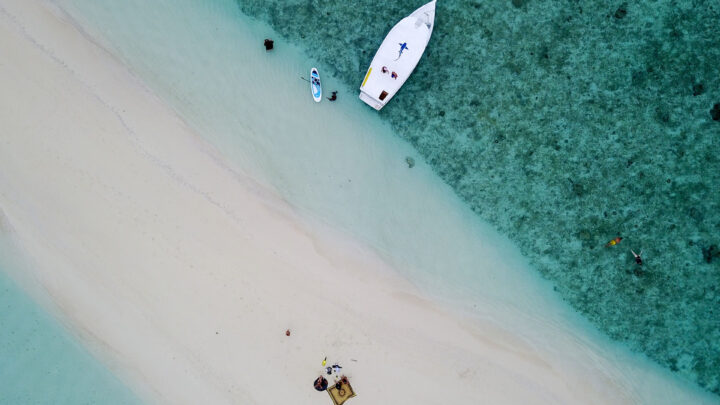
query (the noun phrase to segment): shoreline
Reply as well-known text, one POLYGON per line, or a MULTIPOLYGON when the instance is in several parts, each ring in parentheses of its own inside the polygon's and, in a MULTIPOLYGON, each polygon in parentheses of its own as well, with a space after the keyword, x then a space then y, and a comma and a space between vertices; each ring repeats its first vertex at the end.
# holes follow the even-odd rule
POLYGON ((274 192, 230 168, 219 153, 195 133, 121 64, 68 23, 36 1, 0 9, 0 44, 12 54, 12 62, 0 68, 0 82, 14 98, 0 98, 10 133, 0 154, 0 204, 17 239, 32 258, 33 280, 50 295, 54 309, 92 351, 144 398, 154 402, 266 402, 317 403, 324 400, 310 387, 325 354, 330 361, 340 361, 359 395, 351 403, 410 403, 485 399, 489 402, 552 402, 631 403, 642 397, 614 377, 623 375, 600 369, 601 383, 583 383, 571 365, 554 363, 550 355, 492 322, 469 321, 428 300, 374 253, 345 235, 299 218, 296 210, 274 192), (270 383, 274 388, 271 398, 266 396, 270 383))

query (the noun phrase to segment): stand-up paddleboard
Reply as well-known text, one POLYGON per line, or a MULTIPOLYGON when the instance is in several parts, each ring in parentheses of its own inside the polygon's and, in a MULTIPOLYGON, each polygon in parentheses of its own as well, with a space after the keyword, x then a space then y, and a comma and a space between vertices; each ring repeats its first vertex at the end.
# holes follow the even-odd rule
POLYGON ((311 91, 313 98, 316 102, 320 102, 322 99, 322 91, 320 77, 317 69, 313 67, 310 73, 310 79, 311 91))

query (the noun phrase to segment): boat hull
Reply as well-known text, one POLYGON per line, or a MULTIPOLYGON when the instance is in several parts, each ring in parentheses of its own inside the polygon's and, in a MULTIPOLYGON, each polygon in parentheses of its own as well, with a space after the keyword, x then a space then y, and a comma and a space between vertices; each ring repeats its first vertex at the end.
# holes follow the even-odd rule
POLYGON ((377 110, 381 109, 392 99, 412 73, 420 60, 429 41, 434 27, 435 1, 433 0, 418 9, 395 25, 386 36, 374 57, 360 87, 360 99, 364 102, 377 110))

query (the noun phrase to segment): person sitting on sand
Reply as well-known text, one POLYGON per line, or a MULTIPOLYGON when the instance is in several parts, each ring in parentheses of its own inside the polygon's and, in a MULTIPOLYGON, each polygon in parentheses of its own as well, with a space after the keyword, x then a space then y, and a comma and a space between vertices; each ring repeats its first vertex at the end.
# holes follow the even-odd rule
POLYGON ((383 66, 381 70, 382 73, 387 74, 389 71, 387 67, 385 66, 383 66))
POLYGON ((391 74, 391 76, 393 79, 397 79, 398 77, 397 73, 393 71, 391 74))
POLYGON ((319 376, 314 382, 314 388, 318 391, 322 391, 326 390, 328 385, 328 381, 322 376, 319 376))

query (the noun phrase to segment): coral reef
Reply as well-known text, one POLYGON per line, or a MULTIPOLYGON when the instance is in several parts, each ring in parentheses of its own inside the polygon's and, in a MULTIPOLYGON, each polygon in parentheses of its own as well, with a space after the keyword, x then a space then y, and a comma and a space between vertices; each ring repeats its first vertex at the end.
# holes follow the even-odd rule
MULTIPOLYGON (((498 1, 448 0, 438 3, 436 27, 425 57, 399 94, 380 112, 475 212, 511 238, 564 299, 609 335, 720 395, 720 260, 711 260, 720 229, 720 125, 712 120, 720 119, 720 77, 717 73, 720 59, 720 4, 710 0, 664 0, 614 4, 560 0, 537 2, 526 0, 498 1), (629 249, 642 250, 645 264, 638 270, 629 249), (604 243, 618 235, 624 238, 620 244, 606 248, 604 243)), ((269 23, 288 40, 322 49, 323 66, 353 88, 358 86, 376 49, 391 26, 425 1, 408 2, 369 0, 361 2, 238 0, 241 11, 269 23)))

